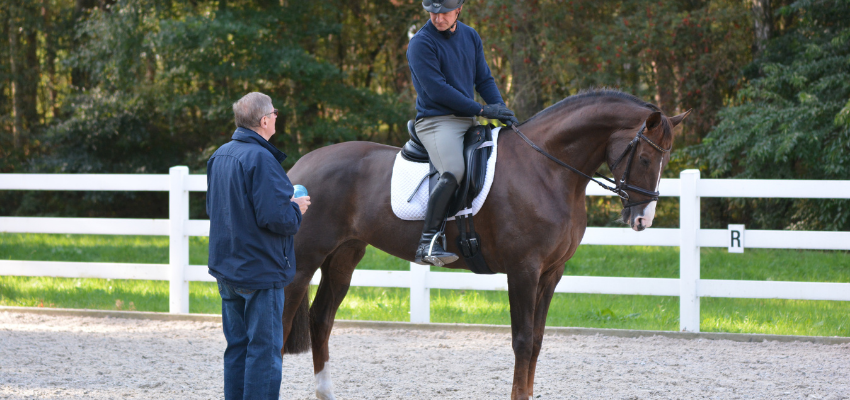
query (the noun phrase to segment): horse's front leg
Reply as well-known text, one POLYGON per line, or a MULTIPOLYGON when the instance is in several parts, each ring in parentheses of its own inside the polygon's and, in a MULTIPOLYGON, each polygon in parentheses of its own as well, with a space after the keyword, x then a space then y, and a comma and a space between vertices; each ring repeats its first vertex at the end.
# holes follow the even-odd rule
POLYGON ((515 366, 511 400, 529 400, 530 394, 528 380, 534 346, 533 333, 535 304, 537 297, 537 290, 539 278, 539 272, 530 268, 520 268, 516 271, 508 274, 508 282, 512 335, 512 345, 515 356, 515 366))
POLYGON ((343 245, 327 258, 322 267, 322 277, 317 292, 310 310, 310 325, 313 353, 314 370, 316 381, 316 395, 319 400, 335 400, 330 372, 328 343, 336 312, 348 291, 353 272, 357 264, 365 253, 365 243, 343 245))
POLYGON ((537 288, 537 296, 534 313, 533 344, 531 358, 528 370, 527 383, 527 391, 529 398, 533 398, 533 387, 537 361, 542 345, 548 311, 554 294, 555 289, 563 274, 564 268, 564 263, 560 263, 558 267, 554 267, 543 273, 539 281, 537 288))

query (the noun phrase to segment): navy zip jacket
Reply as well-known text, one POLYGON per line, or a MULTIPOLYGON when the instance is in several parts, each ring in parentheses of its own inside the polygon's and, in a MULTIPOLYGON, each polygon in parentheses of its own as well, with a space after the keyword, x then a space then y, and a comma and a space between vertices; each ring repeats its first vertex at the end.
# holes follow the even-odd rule
POLYGON ((253 130, 237 128, 230 142, 220 147, 207 162, 207 212, 210 218, 209 251, 209 272, 212 276, 233 286, 249 289, 283 288, 293 279, 295 271, 294 236, 299 229, 302 218, 299 206, 289 200, 295 190, 280 163, 287 157, 253 130))
POLYGON ((456 31, 448 38, 444 37, 429 20, 410 41, 407 52, 407 56, 414 86, 417 93, 416 107, 418 119, 423 117, 449 115, 468 117, 478 115, 483 107, 474 100, 474 88, 488 104, 504 104, 484 56, 482 41, 474 29, 458 21, 456 31))

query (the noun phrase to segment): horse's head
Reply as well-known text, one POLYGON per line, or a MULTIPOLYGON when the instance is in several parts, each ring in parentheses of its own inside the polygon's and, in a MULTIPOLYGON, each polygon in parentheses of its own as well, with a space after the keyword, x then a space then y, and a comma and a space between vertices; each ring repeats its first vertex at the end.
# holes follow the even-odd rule
POLYGON ((669 118, 658 111, 654 111, 646 119, 639 131, 632 129, 622 131, 612 136, 612 141, 607 154, 608 165, 612 172, 621 191, 622 202, 624 207, 621 213, 623 223, 627 223, 634 231, 641 231, 651 226, 654 218, 661 175, 669 160, 673 142, 673 130, 691 111, 669 118))

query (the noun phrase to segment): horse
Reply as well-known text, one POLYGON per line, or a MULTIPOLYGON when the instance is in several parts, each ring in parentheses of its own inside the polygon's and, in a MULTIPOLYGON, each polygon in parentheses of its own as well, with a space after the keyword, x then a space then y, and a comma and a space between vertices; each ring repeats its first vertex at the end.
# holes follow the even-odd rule
MULTIPOLYGON (((585 232, 587 221, 585 201, 588 178, 606 162, 615 177, 623 203, 621 221, 638 232, 652 226, 661 174, 668 161, 673 142, 673 130, 690 112, 667 118, 657 106, 616 90, 593 90, 570 96, 540 112, 516 127, 505 127, 500 131, 494 180, 487 199, 475 218, 484 257, 493 272, 507 274, 513 352, 515 359, 511 399, 532 399, 536 364, 542 345, 547 312, 556 287, 564 272, 565 264, 574 254, 585 232), (577 172, 560 166, 565 161, 577 172), (537 151, 548 153, 555 163, 537 151)), ((334 399, 331 382, 328 344, 336 313, 347 292, 354 270, 369 245, 407 261, 413 260, 423 221, 405 221, 394 216, 390 201, 390 183, 394 160, 400 148, 376 143, 354 141, 331 145, 305 154, 287 173, 292 181, 310 187, 312 204, 295 237, 296 275, 285 291, 284 323, 284 355, 312 350, 317 397, 322 400, 334 399), (322 272, 317 291, 308 311, 309 282, 318 268, 322 272)), ((455 243, 458 232, 454 224, 447 224, 448 251, 460 253, 455 243)), ((467 270, 462 259, 444 267, 467 270)))

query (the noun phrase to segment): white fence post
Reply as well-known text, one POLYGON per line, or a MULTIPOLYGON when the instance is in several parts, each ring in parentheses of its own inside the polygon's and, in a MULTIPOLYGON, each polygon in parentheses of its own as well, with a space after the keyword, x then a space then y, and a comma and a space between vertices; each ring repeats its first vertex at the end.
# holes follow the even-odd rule
POLYGON ((185 270, 189 262, 189 239, 185 232, 189 214, 189 193, 186 187, 186 180, 189 174, 189 169, 185 166, 170 167, 169 204, 169 279, 170 283, 169 306, 169 313, 189 313, 189 285, 185 278, 185 270))
POLYGON ((414 323, 430 323, 430 289, 425 286, 426 275, 430 270, 430 265, 421 265, 410 262, 410 321, 414 323))
POLYGON ((697 292, 697 285, 700 278, 700 249, 697 242, 697 237, 700 227, 700 199, 697 193, 697 187, 700 177, 699 170, 684 170, 680 175, 680 261, 680 331, 700 332, 700 299, 697 292))

